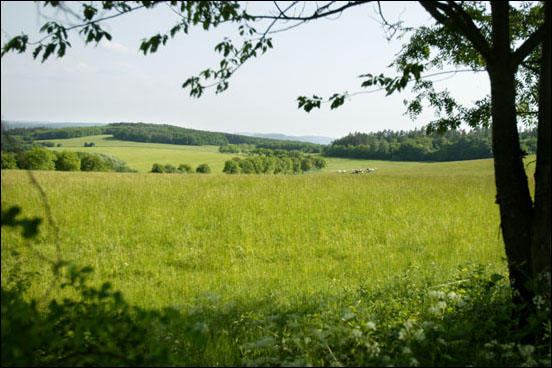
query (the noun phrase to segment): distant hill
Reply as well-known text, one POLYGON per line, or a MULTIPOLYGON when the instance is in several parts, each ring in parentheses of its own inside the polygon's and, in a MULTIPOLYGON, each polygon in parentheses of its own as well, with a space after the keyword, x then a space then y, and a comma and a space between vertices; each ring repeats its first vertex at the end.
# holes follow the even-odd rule
MULTIPOLYGON (((129 123, 112 123, 108 124, 92 123, 87 126, 82 125, 53 128, 53 127, 10 125, 10 136, 19 136, 20 140, 27 142, 38 140, 64 139, 111 134, 116 139, 128 141, 188 145, 210 145, 225 146, 230 144, 237 145, 243 144, 254 145, 258 148, 293 150, 297 150, 307 153, 318 153, 322 152, 322 146, 314 143, 292 140, 281 140, 218 132, 213 132, 197 130, 163 124, 129 123)), ((2 149, 7 151, 9 145, 4 145, 4 138, 2 134, 2 149)))
POLYGON ((307 142, 311 143, 322 144, 324 145, 329 144, 337 138, 326 137, 322 136, 290 136, 282 134, 274 133, 253 133, 241 132, 237 134, 255 137, 272 139, 294 141, 307 142))
POLYGON ((2 121, 2 125, 7 129, 26 128, 41 128, 39 127, 54 129, 72 127, 81 127, 100 126, 104 126, 109 123, 83 123, 61 122, 35 122, 7 121, 2 121))

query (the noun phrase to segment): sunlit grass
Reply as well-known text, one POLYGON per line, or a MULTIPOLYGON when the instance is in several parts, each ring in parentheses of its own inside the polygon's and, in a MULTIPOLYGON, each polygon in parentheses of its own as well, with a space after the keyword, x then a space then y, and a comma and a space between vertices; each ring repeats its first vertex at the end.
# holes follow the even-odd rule
MULTIPOLYGON (((138 174, 34 172, 46 193, 60 232, 60 243, 64 258, 95 267, 94 279, 98 282, 109 280, 133 303, 147 307, 185 305, 206 292, 217 294, 226 300, 257 301, 272 295, 284 302, 306 295, 337 295, 354 286, 386 283, 400 270, 415 268, 421 280, 440 282, 448 278, 458 265, 472 262, 493 264, 497 272, 504 273, 504 249, 498 234, 498 211, 494 199, 494 184, 491 177, 409 177, 386 175, 262 175, 240 176, 218 175, 202 176, 138 174)), ((39 195, 23 171, 2 171, 2 206, 20 205, 25 216, 45 216, 39 195)), ((30 251, 23 268, 44 274, 32 288, 37 295, 48 286, 50 272, 48 267, 30 251)), ((23 243, 17 231, 2 229, 2 272, 9 269, 12 258, 9 251, 23 243)), ((33 248, 53 258, 55 253, 52 229, 45 223, 33 248)))
POLYGON ((68 139, 47 140, 56 144, 62 144, 62 146, 49 148, 56 151, 95 152, 109 154, 125 161, 131 169, 137 170, 140 172, 149 172, 155 162, 163 165, 170 164, 177 167, 181 164, 189 164, 195 169, 199 164, 207 163, 214 173, 221 173, 225 161, 235 156, 228 154, 223 154, 218 152, 218 146, 188 146, 167 144, 147 143, 124 141, 113 139, 111 135, 99 135, 68 139), (92 147, 84 147, 85 142, 96 144, 92 147))

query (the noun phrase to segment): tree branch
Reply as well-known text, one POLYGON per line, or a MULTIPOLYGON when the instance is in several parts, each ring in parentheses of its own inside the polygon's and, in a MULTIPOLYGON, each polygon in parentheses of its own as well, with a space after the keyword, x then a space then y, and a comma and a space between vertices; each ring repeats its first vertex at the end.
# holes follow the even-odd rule
POLYGON ((367 0, 365 1, 358 1, 350 2, 336 9, 321 13, 317 13, 320 9, 327 8, 330 4, 323 7, 319 8, 310 16, 301 17, 293 16, 288 16, 282 17, 280 13, 278 16, 261 15, 249 15, 255 19, 262 19, 285 20, 298 20, 307 21, 326 17, 330 15, 342 12, 347 9, 353 7, 374 1, 372 0, 367 0))
POLYGON ((543 41, 546 34, 544 29, 542 26, 530 36, 513 54, 513 63, 517 66, 522 63, 525 58, 543 41))
POLYGON ((446 27, 455 27, 469 40, 481 55, 488 61, 492 58, 491 48, 489 44, 485 39, 478 28, 473 22, 470 17, 461 7, 461 6, 451 1, 446 4, 440 2, 430 1, 420 1, 420 4, 431 14, 433 18, 446 27))

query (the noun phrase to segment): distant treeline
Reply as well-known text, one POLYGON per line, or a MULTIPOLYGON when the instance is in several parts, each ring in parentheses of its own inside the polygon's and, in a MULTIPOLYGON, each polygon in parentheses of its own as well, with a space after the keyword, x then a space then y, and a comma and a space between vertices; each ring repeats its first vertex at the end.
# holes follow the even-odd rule
MULTIPOLYGON (((6 137, 2 134, 2 152, 12 152, 28 150, 36 146, 35 140, 66 139, 93 135, 112 134, 116 139, 128 141, 185 145, 219 145, 219 152, 248 154, 256 149, 299 151, 305 153, 321 153, 325 156, 385 160, 410 161, 450 161, 486 158, 492 157, 491 144, 491 133, 489 129, 478 129, 468 132, 462 130, 450 131, 443 135, 433 134, 428 135, 423 128, 410 131, 396 131, 386 130, 374 133, 352 133, 325 146, 307 142, 287 141, 216 132, 203 131, 167 125, 136 123, 113 123, 105 126, 73 127, 63 128, 18 128, 9 130, 11 140, 15 145, 8 144, 6 137)), ((520 141, 522 149, 528 154, 536 154, 537 129, 520 132, 520 141)))
MULTIPOLYGON (((29 145, 33 140, 67 139, 95 135, 112 134, 115 139, 138 142, 175 144, 180 145, 212 145, 225 146, 231 144, 237 145, 242 144, 254 145, 261 148, 276 149, 297 150, 307 153, 319 153, 323 150, 321 145, 306 142, 292 141, 286 141, 225 133, 203 131, 168 125, 139 123, 114 123, 103 126, 57 128, 17 128, 9 130, 10 135, 16 137, 18 143, 29 145)), ((2 143, 2 151, 7 153, 4 142, 3 138, 2 143)))
POLYGON ((236 157, 225 162, 223 172, 229 174, 294 174, 307 172, 321 169, 326 167, 326 162, 323 158, 307 156, 296 150, 291 151, 279 149, 273 150, 262 148, 258 148, 248 154, 252 156, 244 158, 236 157))
MULTIPOLYGON (((441 136, 437 134, 426 134, 425 129, 410 131, 396 131, 386 130, 374 133, 352 133, 340 139, 333 141, 331 145, 324 147, 323 156, 386 160, 409 161, 451 161, 487 158, 492 157, 491 133, 490 129, 478 129, 468 132, 462 130, 450 131, 441 136)), ((526 154, 536 154, 537 128, 520 132, 520 141, 522 149, 526 154)))

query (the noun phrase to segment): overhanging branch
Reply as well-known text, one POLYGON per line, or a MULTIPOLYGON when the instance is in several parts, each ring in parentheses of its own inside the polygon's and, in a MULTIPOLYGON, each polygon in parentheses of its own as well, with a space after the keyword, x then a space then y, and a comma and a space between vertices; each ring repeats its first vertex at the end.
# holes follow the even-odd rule
POLYGON ((446 27, 455 27, 469 40, 481 55, 488 61, 492 58, 491 48, 489 44, 485 39, 478 28, 473 22, 468 14, 459 5, 449 0, 447 4, 441 2, 431 1, 420 1, 420 4, 431 14, 433 18, 446 27))

